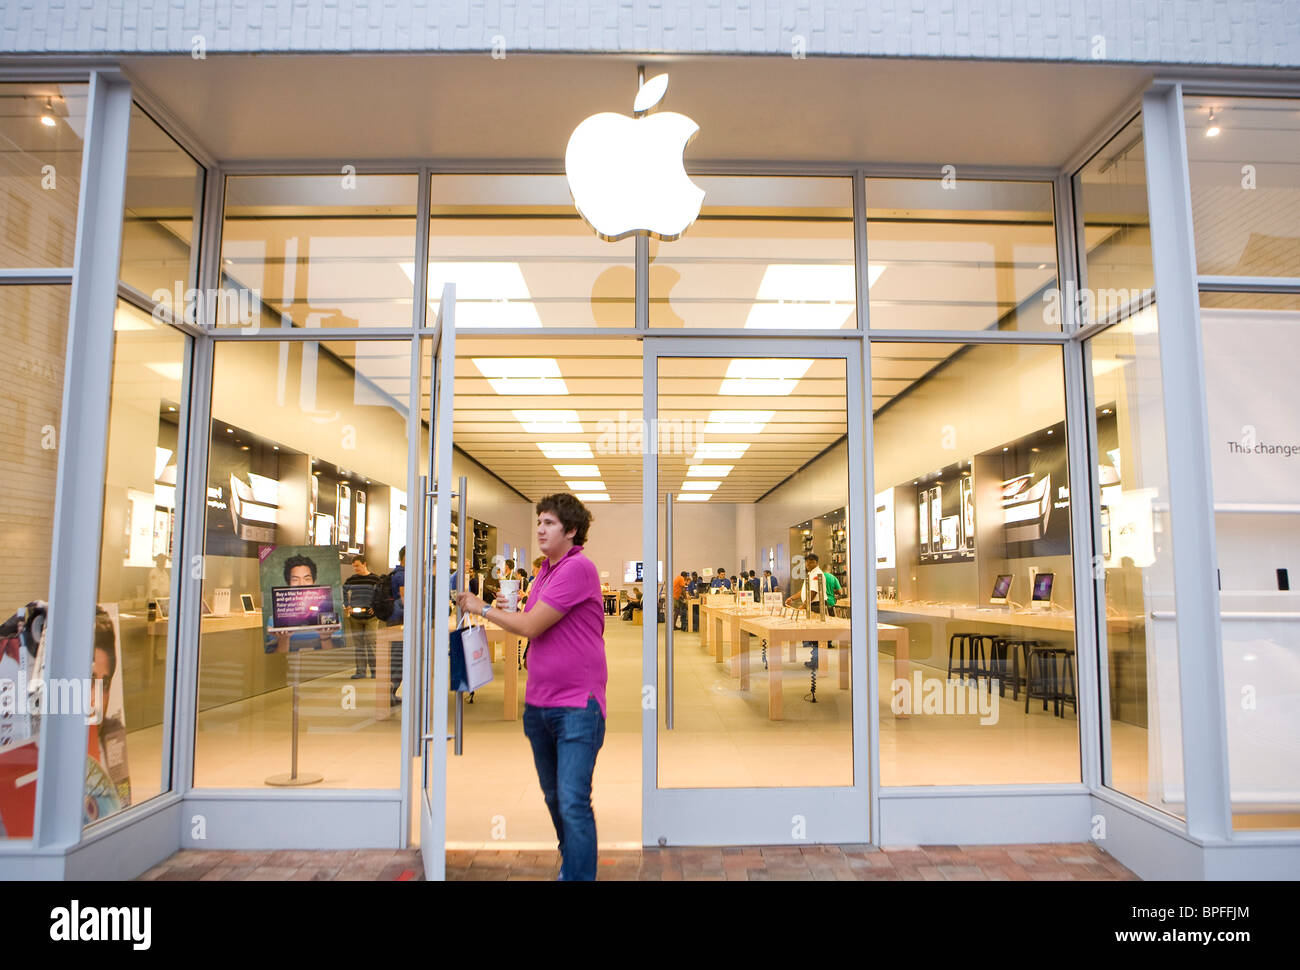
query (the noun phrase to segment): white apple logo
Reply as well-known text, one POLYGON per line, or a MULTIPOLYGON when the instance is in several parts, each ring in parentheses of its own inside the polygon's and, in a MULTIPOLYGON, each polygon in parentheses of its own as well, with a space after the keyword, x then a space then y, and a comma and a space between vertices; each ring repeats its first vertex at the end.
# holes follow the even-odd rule
POLYGON ((682 159, 685 148, 699 130, 695 121, 679 113, 659 112, 641 118, 661 101, 668 84, 668 74, 661 74, 644 83, 633 102, 636 119, 606 111, 586 118, 573 131, 566 149, 566 171, 569 187, 579 213, 600 237, 611 242, 642 231, 667 242, 679 238, 700 213, 705 193, 688 178, 682 159))

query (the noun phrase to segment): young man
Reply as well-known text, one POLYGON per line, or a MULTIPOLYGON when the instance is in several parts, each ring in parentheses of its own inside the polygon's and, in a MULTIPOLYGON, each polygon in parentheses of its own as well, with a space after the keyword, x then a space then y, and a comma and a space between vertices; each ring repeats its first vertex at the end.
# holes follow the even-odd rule
POLYGON ((478 613, 515 635, 531 639, 523 729, 532 747, 539 782, 557 834, 562 861, 560 880, 595 880, 597 871, 597 835, 590 795, 595 762, 605 735, 607 668, 604 639, 605 614, 598 570, 583 552, 592 515, 574 495, 563 493, 545 497, 536 505, 538 547, 546 558, 523 612, 504 612, 505 598, 500 596, 491 607, 467 592, 458 597, 460 609, 478 613))
POLYGON ((726 577, 726 570, 719 566, 714 577, 710 583, 710 589, 714 590, 723 589, 730 591, 732 587, 730 579, 726 577))
POLYGON ((760 585, 760 595, 772 592, 778 592, 776 582, 770 570, 764 570, 762 579, 760 585))
POLYGON ((375 675, 375 648, 378 620, 372 609, 380 578, 369 571, 366 556, 359 554, 352 558, 353 575, 346 580, 343 588, 347 628, 350 636, 354 637, 356 671, 351 679, 359 679, 375 675))
MULTIPOLYGON (((821 611, 822 593, 824 588, 827 613, 834 605, 840 586, 833 574, 823 572, 819 565, 819 555, 810 552, 805 558, 806 579, 799 593, 792 596, 786 601, 786 606, 799 606, 807 610, 810 616, 821 611)), ((805 640, 804 645, 811 648, 812 654, 811 660, 803 665, 810 669, 815 669, 818 661, 818 642, 805 640)))
POLYGON ((683 632, 687 632, 689 628, 689 620, 686 599, 686 590, 689 578, 688 572, 683 571, 673 580, 673 592, 672 597, 675 611, 673 621, 675 627, 677 616, 681 617, 683 632))

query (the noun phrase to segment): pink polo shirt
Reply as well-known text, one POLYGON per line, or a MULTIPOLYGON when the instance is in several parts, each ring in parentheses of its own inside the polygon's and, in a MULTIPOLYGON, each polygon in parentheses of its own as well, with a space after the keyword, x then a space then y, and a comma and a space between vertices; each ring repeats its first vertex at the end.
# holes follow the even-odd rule
POLYGON ((525 613, 540 601, 565 614, 552 627, 530 640, 525 703, 538 707, 586 707, 590 696, 595 696, 602 715, 606 717, 606 687, 608 676, 603 636, 605 615, 598 570, 576 544, 553 568, 549 560, 544 562, 529 591, 525 613))

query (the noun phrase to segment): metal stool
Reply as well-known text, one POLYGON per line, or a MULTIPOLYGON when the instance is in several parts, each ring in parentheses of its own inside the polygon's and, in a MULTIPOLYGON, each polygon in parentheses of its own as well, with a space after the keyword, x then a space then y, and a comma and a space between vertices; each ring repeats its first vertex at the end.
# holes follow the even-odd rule
POLYGON ((1038 641, 1017 638, 995 637, 992 644, 990 657, 992 670, 999 681, 999 695, 1004 697, 1004 691, 1007 680, 1008 652, 1010 661, 1011 671, 1010 682, 1013 689, 1013 700, 1017 700, 1021 684, 1028 684, 1021 676, 1021 658, 1026 657, 1025 669, 1028 673, 1027 651, 1040 645, 1038 641))
POLYGON ((1026 714, 1032 697, 1042 698, 1044 711, 1050 699, 1053 704, 1054 716, 1063 717, 1064 705, 1071 704, 1077 716, 1077 695, 1073 667, 1073 648, 1035 643, 1027 652, 1026 714), (1060 675, 1058 679, 1057 657, 1061 657, 1060 675))

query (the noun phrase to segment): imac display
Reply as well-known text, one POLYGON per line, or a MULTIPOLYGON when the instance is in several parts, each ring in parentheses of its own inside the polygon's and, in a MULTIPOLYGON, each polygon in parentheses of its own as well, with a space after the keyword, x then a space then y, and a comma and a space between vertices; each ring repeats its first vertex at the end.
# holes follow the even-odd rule
POLYGON ((1038 573, 1034 579, 1032 594, 1032 602, 1035 609, 1049 609, 1051 604, 1054 578, 1054 573, 1038 573))
POLYGON ((1013 574, 999 574, 996 578, 992 593, 990 599, 990 603, 995 604, 1005 604, 1008 602, 1009 594, 1013 581, 1013 574))

